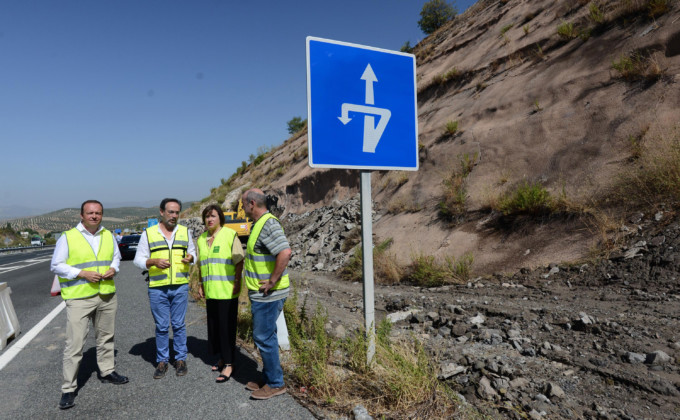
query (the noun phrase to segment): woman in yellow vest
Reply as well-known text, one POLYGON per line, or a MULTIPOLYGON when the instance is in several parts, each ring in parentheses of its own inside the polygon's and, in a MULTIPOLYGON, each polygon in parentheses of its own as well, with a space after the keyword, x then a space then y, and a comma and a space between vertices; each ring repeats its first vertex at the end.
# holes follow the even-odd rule
POLYGON ((201 277, 199 295, 206 298, 208 338, 213 353, 219 356, 219 360, 213 367, 213 371, 221 372, 215 382, 222 383, 228 381, 233 371, 233 364, 236 352, 236 340, 238 305, 238 298, 241 287, 241 278, 244 256, 242 245, 235 231, 227 227, 223 227, 225 220, 223 210, 218 206, 213 204, 206 207, 202 213, 203 223, 207 230, 197 240, 201 277))

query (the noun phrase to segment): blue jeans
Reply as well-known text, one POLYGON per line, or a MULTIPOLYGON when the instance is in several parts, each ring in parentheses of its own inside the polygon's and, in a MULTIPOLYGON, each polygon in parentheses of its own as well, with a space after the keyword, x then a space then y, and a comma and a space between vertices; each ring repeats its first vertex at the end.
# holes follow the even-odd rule
POLYGON ((253 324, 253 338, 256 345, 259 350, 263 363, 263 376, 264 382, 273 388, 284 387, 283 374, 279 357, 279 349, 276 322, 284 306, 285 298, 271 302, 261 302, 251 301, 251 309, 253 324))
POLYGON ((175 360, 186 360, 187 354, 185 317, 188 303, 188 284, 174 285, 156 287, 149 287, 148 291, 150 306, 155 322, 156 348, 156 362, 169 362, 169 328, 171 323, 173 331, 173 346, 175 353, 175 360))

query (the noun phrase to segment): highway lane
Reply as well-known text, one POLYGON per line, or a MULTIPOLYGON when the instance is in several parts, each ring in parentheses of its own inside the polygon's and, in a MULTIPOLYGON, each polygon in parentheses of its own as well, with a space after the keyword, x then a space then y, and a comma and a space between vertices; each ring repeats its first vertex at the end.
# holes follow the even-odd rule
POLYGON ((9 254, 0 254, 0 283, 6 282, 11 289, 11 300, 19 321, 21 331, 19 335, 10 341, 7 346, 2 352, 11 347, 21 336, 27 332, 61 302, 61 297, 50 297, 50 291, 54 274, 49 271, 49 266, 54 247, 50 247, 17 253, 9 254))
MULTIPOLYGON (((96 418, 119 419, 142 418, 156 419, 167 418, 263 418, 314 419, 313 415, 287 394, 264 401, 250 400, 250 392, 244 388, 247 381, 260 379, 260 367, 244 350, 238 355, 232 379, 224 384, 214 383, 216 375, 209 370, 215 358, 208 353, 205 310, 195 302, 190 302, 186 318, 189 354, 187 361, 189 372, 185 377, 176 377, 172 367, 164 379, 152 379, 155 363, 154 323, 150 312, 146 285, 139 270, 129 261, 122 261, 120 273, 116 277, 118 305, 116 328, 116 371, 130 378, 130 383, 122 385, 103 384, 98 380, 94 336, 92 328, 84 347, 84 356, 79 375, 79 386, 75 407, 62 411, 57 408, 60 395, 62 355, 64 345, 66 320, 65 311, 60 312, 0 373, 0 418, 24 419, 47 418, 96 418)), ((49 299, 45 298, 56 306, 58 301, 49 299)))

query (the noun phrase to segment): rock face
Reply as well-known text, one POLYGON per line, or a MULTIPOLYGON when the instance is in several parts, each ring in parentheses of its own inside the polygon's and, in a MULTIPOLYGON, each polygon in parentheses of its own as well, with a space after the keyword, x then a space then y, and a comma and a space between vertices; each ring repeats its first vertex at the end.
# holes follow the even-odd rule
POLYGON ((293 252, 290 267, 305 270, 315 270, 335 272, 343 267, 351 254, 350 250, 353 246, 343 252, 343 244, 352 234, 355 242, 360 244, 360 206, 358 196, 344 202, 334 201, 330 206, 326 206, 300 214, 289 214, 281 219, 293 252))

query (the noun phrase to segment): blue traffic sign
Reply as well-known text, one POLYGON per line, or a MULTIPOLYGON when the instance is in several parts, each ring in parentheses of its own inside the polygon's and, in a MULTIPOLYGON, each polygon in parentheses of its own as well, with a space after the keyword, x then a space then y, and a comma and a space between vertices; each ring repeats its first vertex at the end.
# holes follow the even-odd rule
POLYGON ((307 36, 308 151, 310 167, 376 170, 418 170, 416 75, 415 57, 411 54, 307 36))

